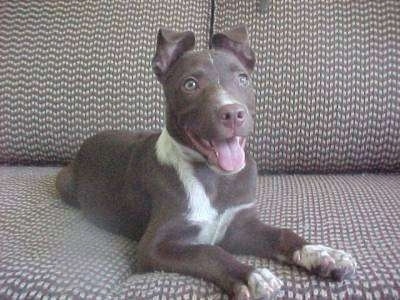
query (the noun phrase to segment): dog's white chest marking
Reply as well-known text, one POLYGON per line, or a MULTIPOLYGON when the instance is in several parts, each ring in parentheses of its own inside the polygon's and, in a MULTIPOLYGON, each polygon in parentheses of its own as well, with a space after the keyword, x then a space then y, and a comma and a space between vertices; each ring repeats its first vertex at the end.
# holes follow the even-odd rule
MULTIPOLYGON (((196 215, 197 206, 198 207, 202 206, 204 199, 190 199, 189 202, 190 204, 194 204, 194 206, 190 207, 190 211, 188 215, 188 220, 193 223, 200 227, 200 231, 198 236, 194 243, 199 244, 209 244, 213 245, 217 243, 222 240, 231 222, 235 216, 237 212, 244 209, 249 208, 253 205, 252 203, 240 205, 228 208, 223 213, 218 214, 214 207, 209 206, 209 210, 205 211, 204 210, 205 214, 200 215, 196 215)), ((205 200, 209 203, 209 199, 205 200)))
POLYGON ((196 244, 215 244, 222 240, 230 223, 238 211, 251 207, 254 203, 249 203, 228 208, 221 213, 219 213, 211 204, 202 184, 199 182, 190 169, 186 169, 184 173, 180 176, 186 192, 188 196, 188 212, 186 217, 189 222, 199 226, 200 228, 200 232, 194 242, 196 244))
POLYGON ((188 209, 185 217, 187 221, 200 227, 200 231, 197 237, 194 241, 195 244, 215 244, 222 240, 230 223, 239 211, 251 207, 254 203, 249 203, 228 208, 224 212, 220 213, 212 206, 209 198, 201 182, 194 176, 192 166, 185 157, 188 155, 187 148, 184 153, 182 146, 176 143, 169 135, 165 128, 157 142, 156 149, 157 157, 160 162, 165 164, 172 165, 176 170, 183 185, 188 198, 188 209))

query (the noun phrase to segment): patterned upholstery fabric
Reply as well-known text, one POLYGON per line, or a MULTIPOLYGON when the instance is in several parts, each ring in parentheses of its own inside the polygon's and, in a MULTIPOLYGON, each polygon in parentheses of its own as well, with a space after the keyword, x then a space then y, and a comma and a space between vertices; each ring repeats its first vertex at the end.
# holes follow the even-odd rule
MULTIPOLYGON (((400 2, 396 0, 386 1, 279 1, 261 0, 241 1, 215 0, 214 32, 233 27, 240 23, 247 24, 258 59, 254 80, 258 95, 258 113, 254 137, 250 141, 250 148, 261 170, 278 171, 316 171, 323 172, 365 170, 400 170, 400 23, 400 2)), ((151 71, 150 62, 154 52, 156 31, 161 26, 173 27, 177 30, 191 30, 196 33, 199 48, 207 48, 211 19, 211 1, 190 1, 123 0, 117 1, 1 1, 0 6, 0 138, 0 163, 47 163, 68 161, 73 157, 84 139, 103 129, 156 129, 162 127, 164 110, 162 90, 151 71)))
POLYGON ((216 0, 214 33, 245 23, 251 36, 251 43, 256 52, 258 60, 253 78, 258 94, 258 111, 256 128, 252 148, 260 169, 275 171, 321 171, 326 172, 364 170, 400 170, 400 0, 378 1, 336 1, 306 0, 295 1, 267 0, 234 1, 226 0, 216 0))
POLYGON ((163 96, 161 88, 151 70, 151 62, 155 49, 156 35, 159 27, 169 27, 178 30, 193 30, 196 35, 198 48, 208 48, 211 5, 209 1, 184 0, 180 1, 135 0, 103 1, 57 1, 28 0, 24 1, 0 1, 0 163, 45 163, 66 161, 72 158, 85 138, 105 129, 153 129, 162 127, 164 116, 163 96))
MULTIPOLYGON (((51 163, 69 161, 85 138, 103 129, 157 129, 162 127, 164 111, 162 90, 151 71, 150 62, 153 55, 157 29, 162 26, 195 31, 198 48, 207 48, 210 29, 215 32, 246 23, 259 61, 253 78, 258 94, 258 113, 254 135, 250 140, 250 149, 262 171, 309 171, 400 170, 400 2, 396 0, 380 1, 273 1, 261 0, 237 1, 221 0, 199 1, 192 0, 76 1, 21 0, 17 1, 0 1, 0 163, 51 163)), ((54 182, 58 167, 10 167, 0 166, 0 299, 228 299, 217 286, 200 279, 163 272, 140 274, 135 273, 137 243, 102 230, 87 222, 81 212, 62 203, 55 190, 54 182)), ((237 257, 243 262, 269 268, 285 282, 278 299, 400 299, 400 238, 399 173, 386 174, 332 175, 289 175, 259 176, 257 199, 261 220, 277 226, 289 227, 313 242, 343 249, 355 254, 360 269, 354 277, 342 283, 323 281, 300 270, 264 259, 247 256, 237 257)))
MULTIPOLYGON (((54 188, 55 175, 59 169, 54 167, 0 167, 0 299, 44 299, 43 296, 64 299, 228 299, 218 287, 205 281, 182 275, 166 273, 135 274, 135 251, 136 243, 97 228, 86 221, 79 210, 68 207, 61 202, 54 188)), ((355 255, 360 268, 353 278, 340 283, 325 281, 309 275, 295 267, 284 266, 269 260, 246 256, 238 257, 241 261, 258 266, 268 267, 284 281, 284 287, 277 298, 282 299, 400 299, 400 272, 398 265, 400 258, 400 230, 398 223, 400 216, 399 196, 400 192, 399 174, 362 174, 358 175, 280 175, 259 177, 257 193, 257 203, 261 218, 265 222, 279 226, 291 228, 313 242, 326 244, 346 250, 355 255)))

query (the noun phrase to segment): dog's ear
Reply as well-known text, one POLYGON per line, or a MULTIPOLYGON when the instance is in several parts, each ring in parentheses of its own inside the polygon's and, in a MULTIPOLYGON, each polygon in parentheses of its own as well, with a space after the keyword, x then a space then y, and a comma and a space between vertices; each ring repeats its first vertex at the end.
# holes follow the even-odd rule
POLYGON ((211 48, 216 49, 220 49, 229 51, 233 53, 249 71, 253 71, 255 64, 255 55, 249 44, 247 31, 245 26, 240 26, 229 31, 224 32, 213 35, 211 42, 211 48))
POLYGON ((157 77, 160 82, 162 82, 165 74, 171 65, 185 52, 190 50, 194 48, 195 42, 195 38, 194 33, 189 31, 181 32, 177 32, 167 29, 160 28, 158 32, 157 39, 157 46, 155 55, 152 61, 152 66, 153 70, 157 77))

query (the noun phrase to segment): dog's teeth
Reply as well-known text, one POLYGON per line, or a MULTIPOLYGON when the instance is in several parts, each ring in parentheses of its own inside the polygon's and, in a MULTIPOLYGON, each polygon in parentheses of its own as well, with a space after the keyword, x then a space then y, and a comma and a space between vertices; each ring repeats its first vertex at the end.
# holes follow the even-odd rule
POLYGON ((217 158, 219 157, 219 154, 217 150, 213 147, 213 150, 217 158))
POLYGON ((216 156, 218 160, 219 155, 217 150, 214 144, 213 143, 212 141, 211 144, 211 148, 215 155, 216 155, 216 156))
POLYGON ((204 144, 208 146, 212 146, 211 145, 209 141, 205 139, 201 139, 204 144))

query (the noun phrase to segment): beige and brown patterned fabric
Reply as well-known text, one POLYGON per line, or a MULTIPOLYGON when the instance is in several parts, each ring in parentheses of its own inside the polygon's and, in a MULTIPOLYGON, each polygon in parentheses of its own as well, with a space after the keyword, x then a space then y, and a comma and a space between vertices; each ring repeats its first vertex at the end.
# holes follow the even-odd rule
MULTIPOLYGON (((136 243, 98 228, 86 221, 80 211, 63 204, 55 191, 54 180, 59 167, 0 167, 0 299, 228 299, 218 287, 203 280, 177 274, 163 273, 135 274, 135 251, 136 243)), ((284 266, 269 260, 246 256, 238 257, 241 261, 258 266, 268 267, 283 280, 284 286, 277 299, 400 299, 400 270, 398 266, 400 259, 400 229, 398 221, 400 217, 399 197, 400 193, 399 174, 361 175, 295 175, 263 176, 258 178, 257 203, 261 219, 269 224, 291 228, 314 243, 322 243, 349 251, 355 256, 360 268, 354 277, 341 283, 329 282, 309 275, 296 267, 284 266)))
POLYGON ((170 27, 176 30, 190 30, 196 32, 197 48, 207 48, 211 13, 211 1, 184 0, 180 1, 135 0, 103 1, 59 1, 26 0, 22 1, 0 1, 0 163, 44 163, 65 161, 72 158, 85 138, 105 129, 153 129, 162 127, 164 115, 163 96, 161 88, 151 70, 151 61, 155 48, 156 35, 159 27, 170 27))
POLYGON ((396 0, 386 1, 277 1, 267 0, 235 1, 171 1, 123 0, 115 1, 0 1, 0 163, 47 163, 69 161, 85 138, 104 129, 154 129, 162 127, 164 108, 162 91, 151 71, 150 62, 154 49, 156 30, 161 26, 173 27, 177 30, 192 30, 196 33, 199 48, 207 48, 210 26, 214 20, 213 32, 233 27, 241 23, 247 24, 258 59, 254 80, 258 95, 258 113, 254 137, 250 141, 250 148, 261 170, 274 171, 310 171, 399 170, 400 164, 400 2, 396 0), (215 20, 211 17, 215 5, 215 20))
POLYGON ((252 142, 252 151, 257 160, 260 169, 275 171, 319 171, 323 172, 365 170, 400 170, 400 0, 374 1, 360 1, 298 0, 294 1, 272 0, 255 0, 243 1, 215 0, 215 13, 214 32, 231 28, 240 24, 246 24, 251 37, 251 43, 256 52, 258 60, 253 78, 258 94, 258 112, 254 138, 252 142))

